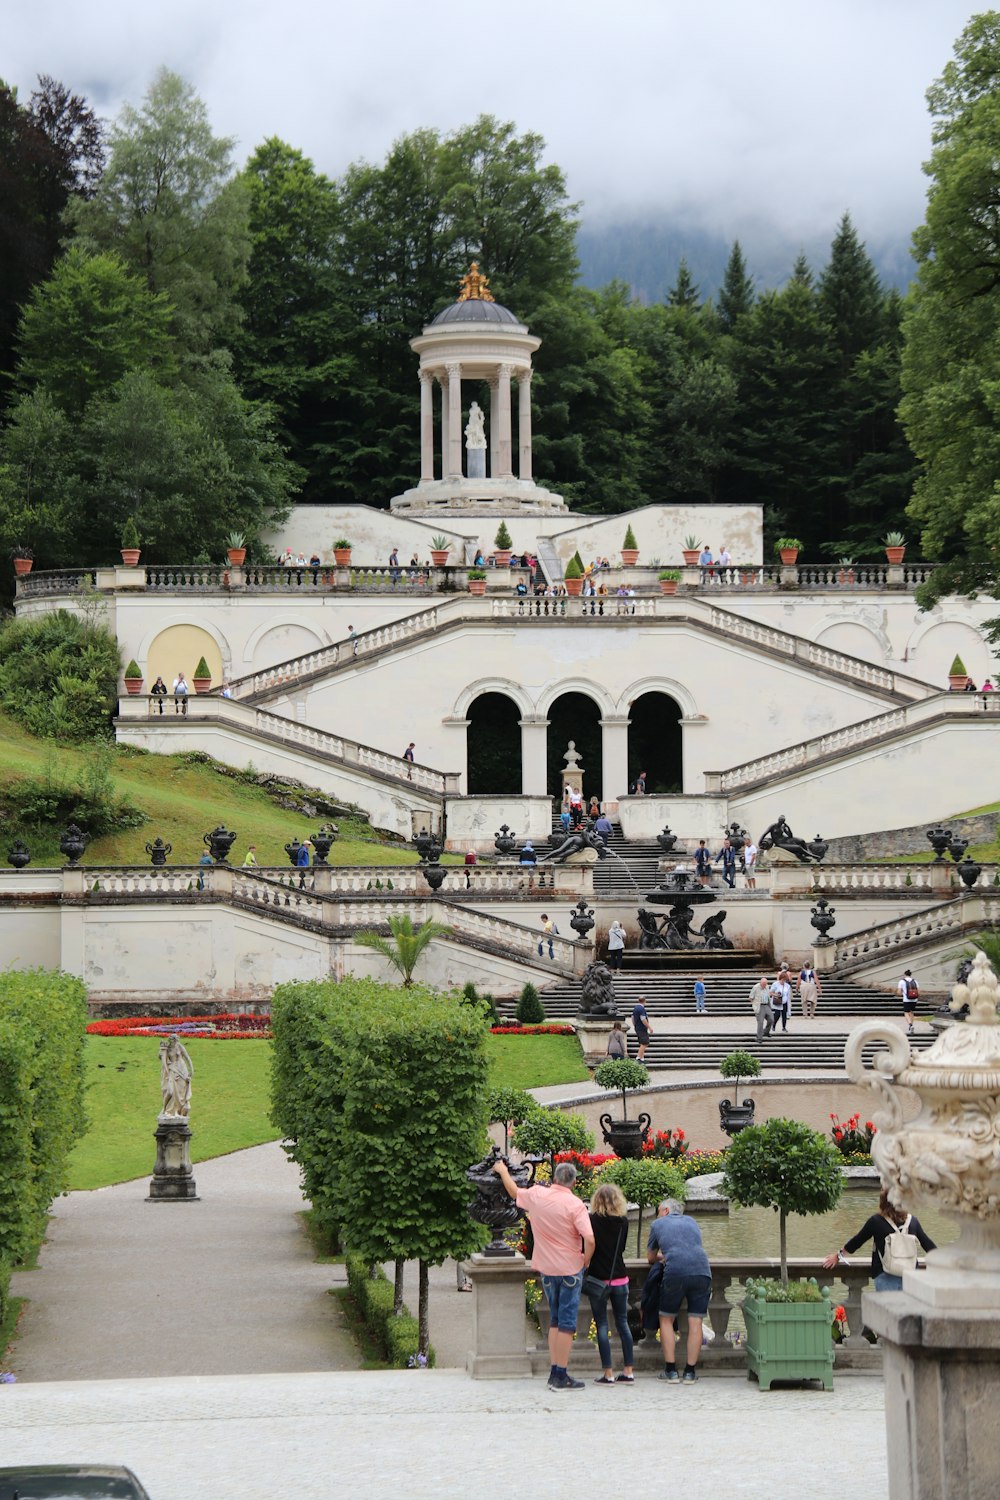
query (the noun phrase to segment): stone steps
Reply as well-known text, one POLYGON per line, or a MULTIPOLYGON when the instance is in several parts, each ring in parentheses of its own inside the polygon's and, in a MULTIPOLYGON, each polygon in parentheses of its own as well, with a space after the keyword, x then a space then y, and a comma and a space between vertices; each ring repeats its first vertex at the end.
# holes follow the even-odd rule
MULTIPOLYGON (((773 978, 774 968, 711 971, 707 954, 704 969, 689 961, 683 971, 617 972, 614 987, 619 1012, 628 1015, 641 994, 651 1016, 694 1016, 693 985, 698 973, 704 973, 709 1015, 748 1018, 748 1031, 753 1021, 748 998, 750 990, 765 971, 773 978)), ((821 979, 823 989, 818 1005, 823 1016, 865 1017, 883 1018, 898 1011, 898 998, 892 993, 854 983, 847 979, 830 976, 821 979)), ((574 980, 546 988, 543 998, 547 1017, 557 1019, 575 1017, 580 1011, 580 980, 574 980)), ((793 987, 793 1002, 797 1012, 798 1004, 793 987)))

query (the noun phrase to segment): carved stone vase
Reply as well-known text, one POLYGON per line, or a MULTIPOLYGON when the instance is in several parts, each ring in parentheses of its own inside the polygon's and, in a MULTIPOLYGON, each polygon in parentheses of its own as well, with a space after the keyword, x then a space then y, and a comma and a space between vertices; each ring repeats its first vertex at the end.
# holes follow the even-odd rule
POLYGON ((613 1119, 609 1113, 602 1114, 599 1121, 604 1141, 619 1158, 636 1159, 641 1157, 644 1143, 648 1139, 651 1119, 648 1113, 642 1112, 637 1120, 621 1119, 613 1119))
POLYGON ((911 1052, 902 1031, 883 1022, 864 1023, 851 1033, 846 1050, 847 1069, 853 1081, 872 1088, 880 1104, 872 1117, 876 1127, 871 1156, 893 1201, 910 1211, 931 1205, 954 1219, 961 1229, 957 1243, 929 1252, 927 1270, 904 1273, 902 1288, 916 1300, 934 1306, 990 1309, 1000 1314, 1000 1027, 997 1015, 998 981, 984 953, 979 951, 972 964, 967 982, 954 986, 950 1008, 955 1013, 968 1004, 968 1019, 947 1027, 924 1053, 911 1052), (863 1062, 863 1050, 872 1041, 885 1045, 868 1069, 863 1062), (904 1090, 911 1090, 920 1098, 920 1113, 912 1117, 904 1090))
POLYGON ((505 1232, 517 1224, 522 1215, 493 1169, 497 1161, 503 1160, 517 1185, 526 1188, 533 1184, 537 1160, 526 1159, 514 1165, 495 1144, 484 1159, 467 1170, 466 1175, 475 1192, 469 1206, 470 1217, 477 1222, 486 1225, 491 1233, 491 1242, 482 1253, 486 1256, 506 1258, 514 1256, 516 1252, 505 1236, 505 1232))

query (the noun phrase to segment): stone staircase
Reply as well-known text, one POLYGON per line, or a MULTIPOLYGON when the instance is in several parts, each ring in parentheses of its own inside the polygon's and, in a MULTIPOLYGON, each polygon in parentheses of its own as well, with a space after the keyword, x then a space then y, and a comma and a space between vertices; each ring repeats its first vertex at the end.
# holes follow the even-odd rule
MULTIPOLYGON (((825 1020, 844 1017, 844 1030, 821 1031, 801 1017, 798 999, 793 996, 793 1012, 788 1030, 757 1042, 755 1021, 748 1002, 749 991, 766 968, 711 972, 706 967, 707 1021, 729 1018, 744 1023, 718 1032, 677 1027, 677 1018, 696 1019, 692 992, 696 969, 690 964, 685 972, 618 973, 615 978, 615 992, 620 1014, 627 1018, 638 998, 643 995, 653 1028, 645 1063, 654 1070, 716 1073, 722 1058, 737 1048, 751 1052, 767 1067, 832 1072, 844 1071, 844 1049, 849 1031, 858 1019, 896 1018, 899 1006, 895 995, 833 976, 824 977, 818 1012, 825 1020)), ((547 987, 542 996, 547 1021, 569 1020, 579 1013, 580 980, 574 980, 547 987)), ((910 1038, 911 1045, 922 1049, 933 1041, 934 1033, 919 1031, 910 1038)))
MULTIPOLYGON (((594 865, 594 893, 599 900, 634 897, 637 903, 641 895, 659 883, 662 877, 659 867, 663 854, 655 840, 626 840, 618 823, 613 823, 613 833, 608 842, 609 856, 594 865)), ((553 818, 551 835, 547 845, 541 846, 539 852, 543 857, 561 844, 565 836, 559 818, 556 813, 553 818)))

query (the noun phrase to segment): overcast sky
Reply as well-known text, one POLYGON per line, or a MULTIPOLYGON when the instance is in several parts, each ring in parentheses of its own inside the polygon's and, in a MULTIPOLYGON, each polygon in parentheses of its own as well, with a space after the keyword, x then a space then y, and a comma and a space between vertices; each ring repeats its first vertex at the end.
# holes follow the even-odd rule
POLYGON ((922 218, 929 125, 924 96, 972 13, 963 0, 700 0, 507 0, 463 5, 445 0, 92 0, 6 0, 0 36, 0 75, 27 95, 39 73, 51 73, 111 117, 123 100, 139 102, 157 67, 164 64, 190 81, 206 102, 215 131, 237 137, 240 161, 264 138, 278 134, 333 176, 358 157, 379 161, 397 135, 423 125, 452 130, 486 111, 542 134, 587 217, 666 211, 730 238, 763 221, 787 236, 806 238, 832 228, 846 207, 870 240, 907 233, 922 218))

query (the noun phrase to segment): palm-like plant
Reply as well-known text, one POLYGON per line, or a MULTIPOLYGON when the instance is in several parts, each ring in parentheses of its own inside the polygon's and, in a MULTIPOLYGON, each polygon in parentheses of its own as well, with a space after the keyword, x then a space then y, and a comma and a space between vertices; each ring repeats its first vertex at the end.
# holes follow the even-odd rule
POLYGON ((398 917, 390 916, 388 922, 391 938, 371 930, 365 930, 356 934, 355 941, 380 953, 402 976, 404 988, 412 987, 414 970, 422 954, 434 938, 449 933, 451 929, 448 925, 429 919, 415 929, 409 913, 398 917))

